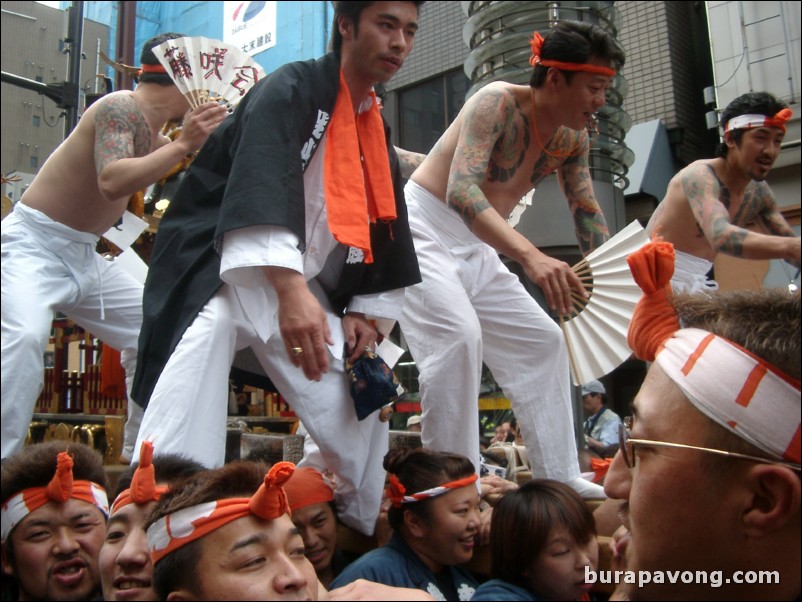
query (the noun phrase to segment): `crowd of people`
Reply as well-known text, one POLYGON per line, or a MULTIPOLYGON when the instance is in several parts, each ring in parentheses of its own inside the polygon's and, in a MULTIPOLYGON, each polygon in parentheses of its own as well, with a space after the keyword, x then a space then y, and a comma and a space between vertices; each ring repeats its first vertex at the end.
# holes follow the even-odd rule
POLYGON ((426 157, 393 147, 374 89, 396 74, 413 48, 423 2, 336 2, 330 51, 320 59, 287 64, 257 83, 231 115, 213 102, 191 111, 151 49, 180 34, 164 34, 145 43, 137 90, 107 95, 91 106, 2 224, 2 598, 22 600, 395 600, 798 599, 800 595, 800 294, 783 290, 722 292, 706 276, 716 253, 800 263, 800 239, 784 219, 765 180, 779 152, 790 110, 767 93, 747 93, 722 112, 723 143, 715 158, 696 162, 677 173, 647 227, 654 240, 628 259, 644 295, 630 323, 629 346, 651 366, 625 420, 608 407, 605 385, 596 380, 581 387, 586 448, 576 446, 568 355, 560 328, 499 259, 499 253, 519 263, 555 314, 565 315, 588 292, 568 265, 545 254, 506 222, 518 200, 551 173, 556 173, 584 255, 604 244, 610 233, 592 187, 588 155, 593 117, 626 57, 614 39, 597 25, 566 21, 532 37, 529 86, 495 82, 475 93, 426 157), (56 310, 123 351, 130 398, 124 453, 134 461, 111 492, 100 454, 84 444, 58 441, 22 446, 42 380, 42 355, 56 310), (302 463, 224 462, 229 373, 236 352, 248 346, 308 433, 302 463), (389 449, 388 423, 357 417, 344 368, 387 336, 398 322, 420 371, 422 413, 407 424, 421 433, 422 447, 389 449), (94 251, 99 236, 122 217, 128 196, 164 176, 176 162, 197 152, 159 227, 144 288, 94 251), (511 401, 515 419, 483 450, 476 408, 483 362, 511 401), (513 453, 528 479, 482 474, 494 449, 513 453), (609 536, 617 579, 608 592, 598 591, 599 535, 609 536), (341 527, 374 537, 375 549, 358 554, 337 542, 341 527), (158 134, 165 121, 183 119, 183 133, 171 142, 158 134), (585 454, 605 464, 597 479, 582 473, 585 454), (486 573, 471 564, 481 547, 490 553, 486 573), (765 572, 777 577, 757 583, 743 576, 765 572), (745 229, 754 221, 765 233, 745 229))

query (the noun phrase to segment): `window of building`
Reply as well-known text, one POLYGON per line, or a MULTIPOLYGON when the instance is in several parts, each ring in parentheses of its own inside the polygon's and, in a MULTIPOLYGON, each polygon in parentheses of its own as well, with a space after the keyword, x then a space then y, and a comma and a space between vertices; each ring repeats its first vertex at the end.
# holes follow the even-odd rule
POLYGON ((34 169, 38 169, 38 156, 31 156, 30 159, 30 168, 36 170, 34 169))
POLYGON ((40 116, 36 115, 35 115, 33 116, 32 117, 32 122, 34 127, 40 127, 40 116))
POLYGON ((459 69, 399 91, 400 122, 399 141, 402 148, 415 152, 428 153, 456 116, 463 105, 470 82, 462 70, 459 69))

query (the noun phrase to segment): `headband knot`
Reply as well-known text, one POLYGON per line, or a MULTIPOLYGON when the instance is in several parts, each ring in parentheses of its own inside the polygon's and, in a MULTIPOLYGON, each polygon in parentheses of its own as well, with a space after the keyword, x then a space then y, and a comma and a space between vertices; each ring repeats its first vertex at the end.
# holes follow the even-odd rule
POLYGON ((73 489, 73 460, 67 451, 58 453, 56 470, 53 477, 47 486, 46 491, 46 496, 51 500, 56 502, 63 503, 69 499, 73 489))
POLYGON ((671 292, 670 280, 674 272, 675 254, 673 244, 657 237, 626 258, 635 281, 643 291, 643 295, 636 305, 628 330, 627 341, 636 356, 647 361, 652 361, 670 336, 680 328, 676 314, 668 299, 671 292))
POLYGON ((292 475, 295 469, 295 465, 289 462, 278 462, 270 468, 263 483, 249 501, 249 508, 253 514, 267 520, 273 520, 285 514, 290 512, 287 496, 282 486, 292 475))
POLYGON ((155 499, 156 491, 155 469, 153 465, 153 444, 149 441, 144 441, 140 448, 140 455, 139 464, 132 478, 131 487, 131 496, 133 501, 138 504, 142 504, 151 501, 155 499))
POLYGON ((132 503, 143 505, 153 501, 157 501, 168 490, 168 486, 157 486, 153 461, 154 448, 152 442, 146 440, 140 447, 139 464, 133 475, 130 487, 120 493, 114 501, 111 510, 112 514, 121 508, 132 503))
POLYGON ((407 489, 401 483, 396 475, 392 474, 389 477, 389 482, 386 492, 387 498, 392 502, 393 506, 397 508, 401 507, 407 489))
POLYGON ((535 67, 534 66, 540 63, 541 59, 541 52, 544 39, 539 32, 535 31, 530 41, 531 53, 532 53, 529 60, 531 66, 535 67))

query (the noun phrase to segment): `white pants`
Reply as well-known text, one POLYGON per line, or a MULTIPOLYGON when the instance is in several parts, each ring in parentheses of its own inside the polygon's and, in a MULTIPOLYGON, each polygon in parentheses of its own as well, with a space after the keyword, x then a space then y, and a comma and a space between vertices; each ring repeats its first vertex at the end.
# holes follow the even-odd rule
MULTIPOLYGON (((145 412, 135 449, 145 440, 153 441, 155 454, 180 453, 213 468, 224 463, 225 450, 229 371, 236 351, 250 346, 266 373, 299 417, 319 448, 326 465, 336 476, 338 484, 337 499, 339 514, 344 523, 369 535, 373 532, 378 515, 385 475, 381 464, 389 444, 388 425, 371 416, 361 422, 357 420, 342 361, 330 356, 330 369, 319 382, 308 380, 300 368, 293 366, 286 352, 278 327, 278 304, 273 289, 250 289, 224 284, 198 315, 184 334, 161 374, 145 412), (266 341, 259 337, 248 316, 261 315, 261 330, 270 333, 266 341)), ((339 318, 333 314, 315 282, 308 283, 327 311, 330 324, 341 329, 339 318)))
POLYGON ((705 259, 675 250, 675 269, 671 281, 673 291, 679 293, 694 293, 714 291, 718 289, 718 284, 716 281, 707 279, 707 275, 713 266, 712 262, 705 259))
MULTIPOLYGON (((135 368, 138 337, 142 321, 142 285, 115 263, 106 260, 95 251, 97 235, 74 230, 50 219, 42 213, 19 203, 2 222, 2 455, 5 459, 21 449, 43 384, 43 356, 49 337, 55 312, 61 312, 80 326, 120 352, 129 395, 135 368)), ((129 401, 129 419, 126 425, 126 443, 132 447, 141 414, 132 408, 137 405, 129 401)))
POLYGON ((522 431, 533 476, 568 481, 580 476, 578 464, 571 400, 568 355, 560 329, 527 292, 516 276, 503 265, 495 250, 474 236, 456 213, 411 180, 404 189, 423 283, 407 288, 401 328, 420 373, 419 381, 422 400, 422 442, 425 447, 461 453, 471 459, 479 471, 479 442, 478 399, 483 360, 509 399, 522 431))

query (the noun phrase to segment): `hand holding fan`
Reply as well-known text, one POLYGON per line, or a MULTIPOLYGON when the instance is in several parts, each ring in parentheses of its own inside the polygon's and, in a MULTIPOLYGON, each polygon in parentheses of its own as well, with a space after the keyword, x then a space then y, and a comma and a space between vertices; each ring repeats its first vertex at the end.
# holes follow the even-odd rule
POLYGON ((576 294, 574 298, 574 312, 567 318, 561 316, 561 325, 568 349, 573 382, 578 386, 605 375, 629 358, 632 352, 627 342, 627 332, 634 309, 642 294, 640 287, 634 282, 626 257, 648 242, 648 234, 635 220, 572 268, 582 281, 590 296, 587 300, 576 294))
POLYGON ((218 40, 202 37, 182 37, 168 40, 154 48, 153 52, 177 86, 188 99, 192 109, 206 102, 219 102, 231 109, 241 100, 249 89, 265 76, 265 70, 249 56, 237 47, 218 40))

